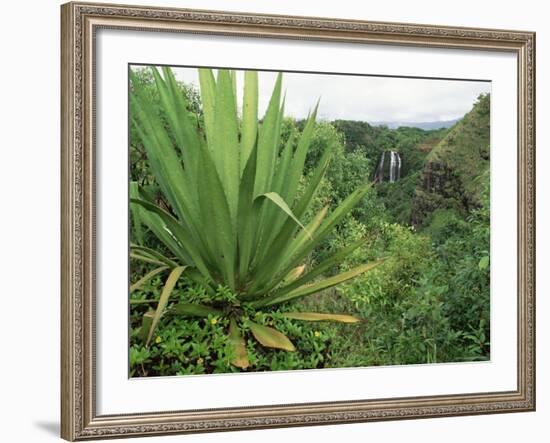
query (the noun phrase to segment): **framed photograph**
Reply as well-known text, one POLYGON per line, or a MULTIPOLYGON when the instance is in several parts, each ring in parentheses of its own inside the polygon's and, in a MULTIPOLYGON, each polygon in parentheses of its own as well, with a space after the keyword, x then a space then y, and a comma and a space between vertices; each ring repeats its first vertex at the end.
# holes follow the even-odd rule
POLYGON ((535 35, 531 32, 99 4, 75 2, 62 5, 62 373, 62 438, 74 440, 528 411, 535 410, 535 35))

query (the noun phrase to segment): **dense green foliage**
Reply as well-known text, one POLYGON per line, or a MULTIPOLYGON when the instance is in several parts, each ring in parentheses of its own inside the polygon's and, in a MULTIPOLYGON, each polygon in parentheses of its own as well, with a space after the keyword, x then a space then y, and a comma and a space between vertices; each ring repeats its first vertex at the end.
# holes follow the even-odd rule
MULTIPOLYGON (((295 345, 295 352, 259 346, 245 321, 239 324, 248 361, 246 368, 235 366, 235 346, 229 333, 231 318, 210 313, 199 317, 178 315, 178 304, 212 305, 213 301, 232 299, 235 292, 223 285, 207 289, 195 279, 182 275, 174 286, 166 313, 160 319, 150 343, 146 347, 143 335, 143 315, 155 308, 166 282, 166 274, 156 274, 131 293, 130 367, 132 376, 201 374, 206 373, 408 364, 485 360, 490 357, 489 286, 489 209, 488 140, 489 96, 482 96, 468 115, 450 130, 393 129, 352 121, 317 122, 313 127, 296 198, 304 194, 325 151, 331 150, 332 159, 309 207, 299 219, 307 226, 325 206, 337 207, 356 189, 372 178, 381 153, 388 150, 398 151, 403 159, 402 178, 394 183, 381 182, 367 190, 354 209, 341 219, 302 262, 308 271, 354 242, 362 243, 340 260, 332 262, 314 282, 341 274, 382 257, 387 258, 380 266, 345 283, 260 311, 247 311, 248 318, 257 324, 278 330, 295 345), (320 321, 299 323, 286 315, 301 312, 344 312, 365 320, 354 324, 320 321), (433 164, 444 165, 445 173, 439 177, 440 187, 426 188, 427 176, 438 170, 433 164), (426 195, 440 203, 456 199, 458 204, 427 205, 422 198, 426 195), (466 199, 457 199, 457 193, 465 195, 466 199)), ((151 185, 153 199, 171 209, 160 192, 153 192, 157 184, 144 155, 131 169, 132 181, 151 185)), ((279 154, 283 152, 288 140, 303 133, 308 122, 285 118, 281 123, 279 154)), ((143 225, 132 223, 131 240, 140 236, 147 247, 169 255, 170 251, 143 225)), ((203 125, 203 108, 199 94, 187 85, 179 84, 189 103, 188 111, 197 116, 198 126, 203 125)), ((157 266, 132 259, 131 284, 157 266)), ((153 80, 141 70, 135 71, 144 87, 154 91, 153 80)), ((136 134, 131 132, 131 149, 141 153, 143 148, 136 134)), ((150 92, 150 101, 157 104, 160 99, 150 92)))

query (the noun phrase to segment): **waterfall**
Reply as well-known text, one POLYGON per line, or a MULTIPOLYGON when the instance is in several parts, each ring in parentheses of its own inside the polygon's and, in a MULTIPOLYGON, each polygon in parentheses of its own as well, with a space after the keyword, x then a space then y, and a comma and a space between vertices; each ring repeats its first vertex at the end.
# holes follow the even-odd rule
POLYGON ((383 151, 381 155, 378 167, 375 176, 376 174, 376 180, 382 182, 384 177, 384 168, 383 170, 385 155, 385 151, 383 151))
POLYGON ((400 155, 397 151, 383 151, 380 156, 380 159, 374 176, 374 180, 378 182, 383 182, 385 179, 392 183, 400 179, 401 177, 401 172, 402 160, 400 155), (386 157, 387 152, 389 153, 389 165, 387 164, 386 157), (389 176, 387 175, 389 170, 389 176))
POLYGON ((397 160, 397 180, 401 179, 400 178, 401 172, 401 158, 399 154, 399 153, 396 152, 397 160))
POLYGON ((390 151, 390 176, 389 180, 391 184, 392 183, 395 182, 396 170, 396 155, 395 151, 390 151))

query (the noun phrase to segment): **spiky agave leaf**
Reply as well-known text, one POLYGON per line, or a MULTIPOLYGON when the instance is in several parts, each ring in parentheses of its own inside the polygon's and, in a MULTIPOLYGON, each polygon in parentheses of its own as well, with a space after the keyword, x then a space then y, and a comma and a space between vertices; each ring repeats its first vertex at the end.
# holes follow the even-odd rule
POLYGON ((258 128, 258 78, 257 71, 246 71, 244 75, 244 94, 243 99, 242 122, 241 140, 240 161, 240 170, 242 174, 256 144, 258 128))
POLYGON ((154 269, 141 278, 133 284, 130 287, 130 292, 132 292, 138 289, 150 280, 160 273, 168 269, 170 269, 166 266, 161 266, 159 267, 154 269))
MULTIPOLYGON (((142 224, 141 209, 131 204, 131 216, 133 224, 135 235, 137 240, 139 244, 144 244, 144 236, 142 224)), ((131 181, 129 187, 129 194, 131 198, 138 198, 139 196, 138 183, 131 181)))
POLYGON ((290 319, 308 321, 332 321, 344 323, 357 323, 361 321, 359 318, 351 315, 343 314, 317 313, 315 312, 287 312, 283 314, 283 316, 290 319))
POLYGON ((181 267, 174 268, 168 277, 165 284, 160 296, 159 301, 152 320, 148 333, 146 343, 147 347, 152 338, 153 334, 168 303, 168 300, 179 278, 183 272, 186 268, 186 266, 179 266, 181 267))

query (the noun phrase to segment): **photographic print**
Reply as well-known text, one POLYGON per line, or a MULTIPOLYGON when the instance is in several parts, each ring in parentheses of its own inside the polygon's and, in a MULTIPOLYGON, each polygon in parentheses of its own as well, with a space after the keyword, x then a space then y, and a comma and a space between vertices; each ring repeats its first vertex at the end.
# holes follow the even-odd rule
POLYGON ((133 64, 129 66, 129 315, 129 349, 130 377, 181 376, 207 374, 490 361, 490 116, 491 82, 472 79, 457 80, 303 72, 285 72, 133 64))
POLYGON ((68 440, 180 434, 531 411, 535 410, 535 33, 526 31, 185 9, 71 2, 61 7, 61 436, 68 440))

